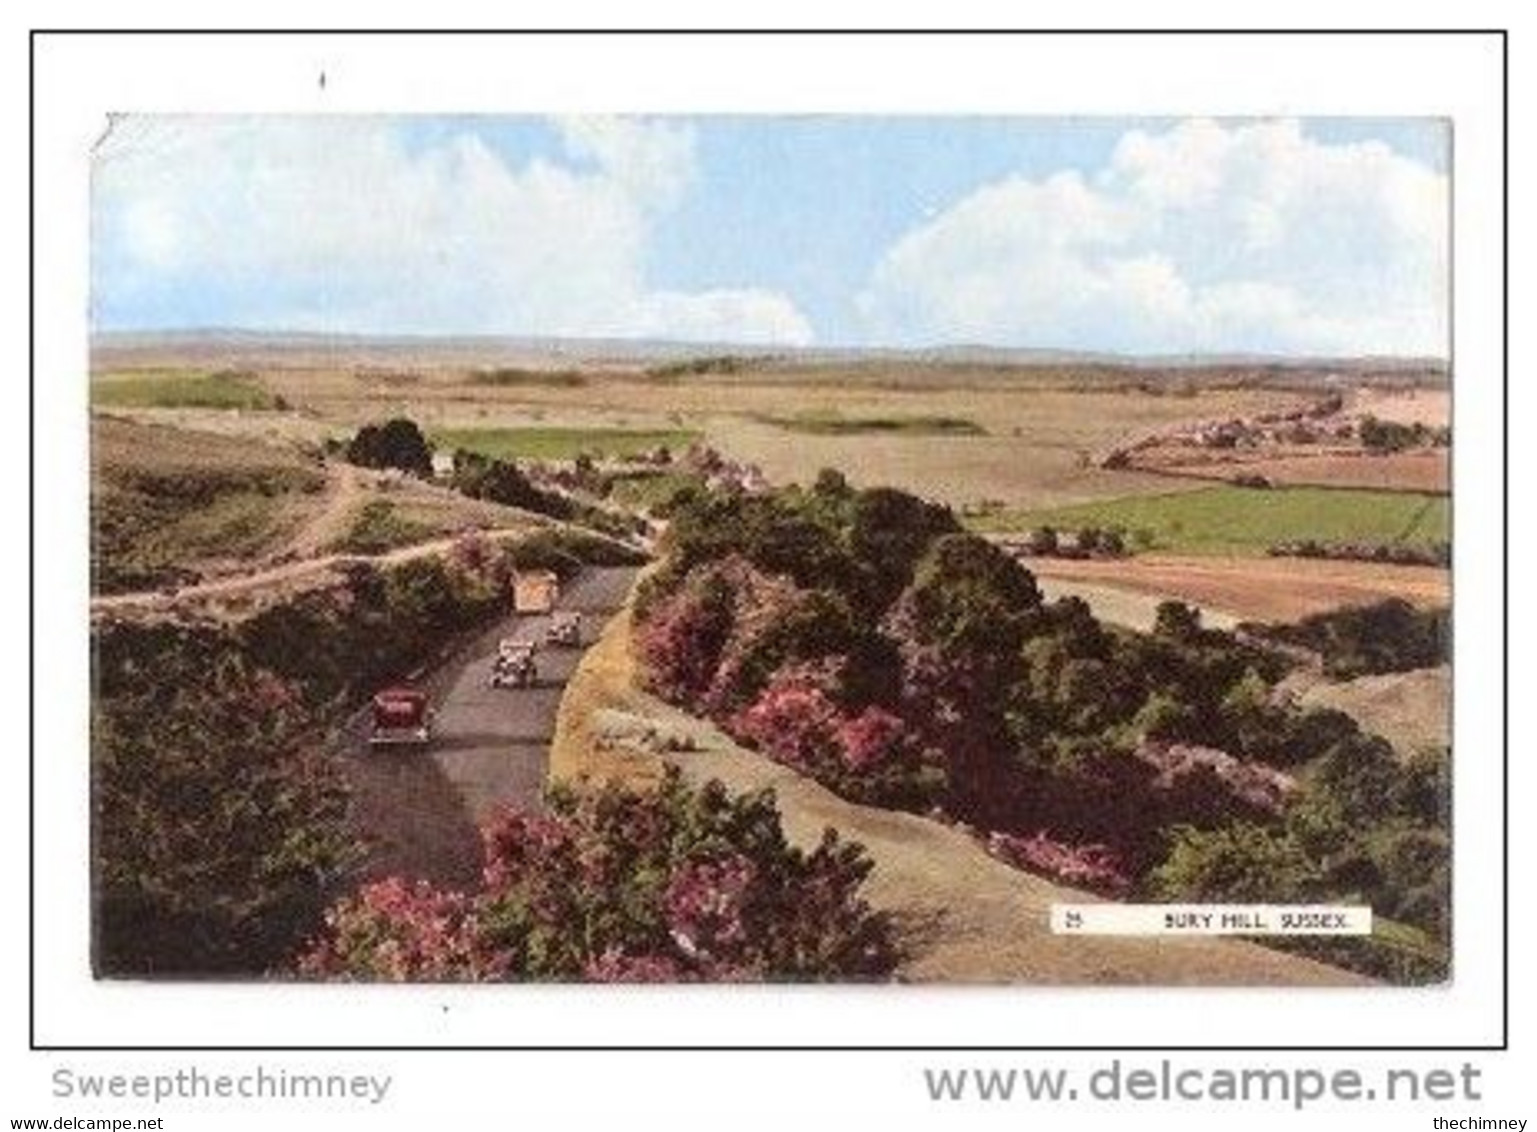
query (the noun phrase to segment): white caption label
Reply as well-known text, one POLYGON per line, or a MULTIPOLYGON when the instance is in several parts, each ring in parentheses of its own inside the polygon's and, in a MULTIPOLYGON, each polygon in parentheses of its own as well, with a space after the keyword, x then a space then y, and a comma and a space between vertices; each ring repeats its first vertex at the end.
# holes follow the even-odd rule
POLYGON ((1051 927, 1054 934, 1179 936, 1186 935, 1371 935, 1372 913, 1370 906, 1337 905, 1235 904, 1097 904, 1053 904, 1051 912, 1051 927))

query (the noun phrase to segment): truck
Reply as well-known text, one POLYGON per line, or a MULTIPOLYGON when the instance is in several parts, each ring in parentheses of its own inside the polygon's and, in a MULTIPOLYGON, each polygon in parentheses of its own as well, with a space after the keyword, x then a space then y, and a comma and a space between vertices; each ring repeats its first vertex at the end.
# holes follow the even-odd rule
POLYGON ((545 644, 555 647, 579 647, 581 643, 581 613, 574 611, 558 611, 553 614, 550 622, 545 631, 545 644))
POLYGON ((506 638, 499 642, 497 654, 493 660, 488 682, 491 688, 509 687, 522 688, 534 686, 537 682, 537 665, 535 659, 536 644, 532 641, 520 641, 506 638))
POLYGON ((371 723, 368 741, 371 747, 404 746, 425 746, 430 742, 433 713, 425 693, 409 687, 397 686, 382 690, 373 697, 371 704, 371 723))

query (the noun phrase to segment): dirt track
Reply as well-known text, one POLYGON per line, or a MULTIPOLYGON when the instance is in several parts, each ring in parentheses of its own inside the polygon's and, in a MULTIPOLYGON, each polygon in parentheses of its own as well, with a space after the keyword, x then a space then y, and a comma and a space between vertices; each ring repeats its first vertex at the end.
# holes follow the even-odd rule
POLYGON ((299 558, 310 558, 338 540, 345 534, 353 512, 364 493, 358 468, 343 461, 328 461, 326 465, 327 484, 323 503, 292 536, 284 550, 289 554, 299 558))
MULTIPOLYGON (((229 577, 189 585, 170 591, 150 591, 94 596, 91 600, 91 613, 142 611, 163 611, 202 600, 238 597, 265 590, 279 591, 295 583, 314 580, 344 564, 362 562, 383 566, 443 554, 455 545, 460 536, 448 536, 418 543, 375 555, 351 555, 333 554, 301 559, 229 577)), ((492 540, 528 536, 529 527, 481 530, 477 537, 492 540)))
MULTIPOLYGON (((538 653, 539 681, 533 689, 489 688, 487 679, 500 637, 541 641, 549 617, 511 615, 458 648, 451 659, 419 681, 437 709, 434 739, 428 750, 370 749, 366 741, 366 713, 355 718, 345 734, 346 771, 354 793, 354 822, 373 848, 366 872, 373 877, 396 874, 458 885, 473 885, 479 870, 478 823, 499 803, 538 809, 546 777, 550 741, 563 688, 583 653, 580 649, 541 647, 538 653)), ((584 614, 583 641, 590 644, 597 629, 624 600, 635 575, 633 568, 587 570, 564 590, 558 607, 579 610, 584 614)))

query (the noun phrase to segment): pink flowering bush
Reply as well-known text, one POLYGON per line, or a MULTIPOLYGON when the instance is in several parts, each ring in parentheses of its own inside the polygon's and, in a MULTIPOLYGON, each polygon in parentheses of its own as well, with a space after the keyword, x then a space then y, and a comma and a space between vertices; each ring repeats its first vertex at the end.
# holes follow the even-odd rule
POLYGON ((988 836, 987 847, 991 854, 1018 868, 1043 875, 1066 884, 1117 897, 1126 895, 1132 887, 1132 881, 1116 853, 1103 844, 1070 845, 1054 839, 1041 830, 1030 837, 996 832, 988 836))
POLYGON ((683 952, 692 958, 704 956, 723 957, 737 954, 748 942, 748 931, 745 919, 756 871, 754 864, 738 853, 726 857, 689 862, 672 871, 663 899, 663 910, 670 936, 683 952))
POLYGON ((423 880, 412 885, 397 876, 364 887, 357 896, 336 905, 326 914, 326 930, 319 942, 299 960, 300 974, 330 977, 406 981, 481 980, 499 977, 507 972, 506 956, 482 947, 472 901, 460 893, 439 891, 423 880))
POLYGON ((921 744, 900 716, 878 705, 868 705, 852 718, 838 701, 839 665, 827 661, 816 664, 795 664, 779 670, 752 705, 721 722, 732 737, 818 780, 839 794, 859 802, 921 811, 931 807, 944 791, 944 771, 941 756, 921 744))
POLYGON ((601 955, 588 961, 582 972, 582 981, 596 983, 674 983, 689 979, 689 973, 670 957, 662 955, 629 955, 615 948, 610 948, 601 955))
POLYGON ((857 895, 871 866, 862 849, 828 833, 809 853, 786 843, 771 792, 734 799, 718 782, 691 791, 674 772, 654 792, 638 793, 614 789, 551 792, 548 815, 502 811, 485 826, 483 888, 473 895, 445 892, 395 879, 370 886, 331 909, 322 932, 298 962, 300 974, 323 978, 442 980, 516 979, 661 982, 790 979, 877 979, 889 976, 897 960, 889 924, 857 895))
POLYGON ((678 587, 647 603, 637 624, 636 647, 648 687, 662 697, 717 718, 725 718, 752 703, 779 668, 839 654, 850 634, 848 609, 827 595, 801 589, 785 578, 768 575, 738 556, 730 556, 695 571, 678 587))
POLYGON ((868 706, 858 717, 844 721, 838 728, 837 739, 845 765, 853 772, 863 772, 878 769, 900 756, 902 744, 907 734, 906 724, 900 717, 877 705, 868 706))
POLYGON ((801 665, 783 669, 775 675, 754 703, 725 722, 726 729, 733 737, 758 747, 778 761, 805 771, 813 771, 838 758, 838 732, 845 722, 829 691, 829 674, 825 668, 801 665))
POLYGON ((661 697, 684 706, 692 706, 699 702, 714 678, 723 650, 731 632, 734 615, 732 589, 726 580, 715 575, 690 579, 690 584, 651 606, 636 628, 635 649, 642 662, 643 677, 647 687, 661 697))
POLYGON ((1285 773, 1259 762, 1238 759, 1224 751, 1196 744, 1146 740, 1135 749, 1134 756, 1157 771, 1149 786, 1163 795, 1190 795, 1200 801, 1204 795, 1216 799, 1206 803, 1208 809, 1222 810, 1236 800, 1262 816, 1279 817, 1296 790, 1296 781, 1285 773))

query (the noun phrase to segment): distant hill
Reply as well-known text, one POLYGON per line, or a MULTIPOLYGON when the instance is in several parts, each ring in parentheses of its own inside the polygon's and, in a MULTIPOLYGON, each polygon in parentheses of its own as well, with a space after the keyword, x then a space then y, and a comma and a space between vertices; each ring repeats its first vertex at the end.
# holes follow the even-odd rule
POLYGON ((730 358, 746 369, 878 364, 974 368, 1078 368, 1161 371, 1220 369, 1308 371, 1312 374, 1446 376, 1446 362, 1429 357, 1310 357, 1242 353, 1138 355, 1088 351, 961 344, 911 348, 823 347, 769 347, 726 342, 706 343, 649 339, 477 336, 358 335, 212 328, 159 331, 107 331, 92 335, 92 362, 95 369, 174 364, 205 365, 427 365, 638 368, 730 358))

